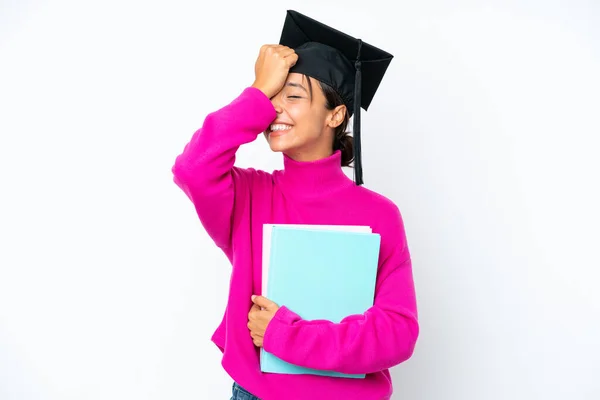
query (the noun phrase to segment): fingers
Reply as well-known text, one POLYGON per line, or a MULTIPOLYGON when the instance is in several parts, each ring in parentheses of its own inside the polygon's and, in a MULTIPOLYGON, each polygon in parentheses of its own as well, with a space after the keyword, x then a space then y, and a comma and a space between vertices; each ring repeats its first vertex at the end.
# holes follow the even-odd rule
POLYGON ((294 49, 290 48, 291 47, 280 45, 276 45, 266 44, 261 47, 260 52, 263 53, 271 53, 276 56, 283 58, 285 58, 295 53, 294 49))
POLYGON ((267 97, 271 98, 278 93, 285 84, 290 68, 297 62, 297 56, 294 50, 287 46, 267 44, 261 47, 260 53, 255 63, 255 80, 252 86, 257 88, 263 92, 267 97))
POLYGON ((265 51, 269 49, 279 50, 286 49, 294 51, 293 50, 293 49, 287 46, 278 44, 263 44, 260 49, 261 51, 265 51))
POLYGON ((252 298, 253 303, 268 310, 272 309, 278 306, 277 305, 277 304, 266 298, 267 297, 253 295, 252 298))
POLYGON ((248 322, 248 326, 252 340, 255 346, 260 347, 264 346, 263 345, 264 335, 262 335, 253 330, 254 326, 252 322, 248 322))
POLYGON ((261 339, 265 336, 260 334, 259 334, 255 332, 252 332, 251 330, 251 337, 254 339, 261 339))
POLYGON ((265 44, 261 46, 260 50, 260 54, 262 54, 273 48, 276 45, 269 44, 265 44))
POLYGON ((279 48, 278 53, 279 55, 284 58, 291 57, 289 56, 295 55, 295 51, 292 49, 288 47, 284 47, 280 49, 279 48))
POLYGON ((255 304, 253 304, 250 310, 250 312, 262 311, 261 310, 261 309, 259 305, 255 304))
POLYGON ((264 346, 263 345, 263 343, 264 337, 262 336, 251 332, 251 337, 253 342, 255 346, 260 347, 264 346))
POLYGON ((247 328, 251 331, 252 334, 256 334, 262 336, 262 334, 258 332, 260 332, 261 331, 257 325, 257 321, 253 319, 250 319, 247 324, 247 328))
POLYGON ((248 317, 251 319, 255 318, 256 313, 261 311, 261 309, 259 305, 253 304, 248 314, 248 317))
POLYGON ((288 64, 289 68, 293 67, 296 63, 298 59, 298 56, 295 52, 286 57, 286 61, 288 61, 288 64))
MULTIPOLYGON (((262 347, 263 345, 263 334, 258 333, 258 327, 256 326, 255 319, 255 315, 259 315, 255 312, 251 312, 249 318, 250 318, 247 324, 247 326, 250 332, 251 337, 255 346, 258 347, 262 347)), ((257 308, 259 313, 260 311, 260 307, 254 304, 253 308, 257 308)))
POLYGON ((256 305, 262 308, 263 307, 264 307, 265 298, 261 296, 252 296, 252 302, 256 305))

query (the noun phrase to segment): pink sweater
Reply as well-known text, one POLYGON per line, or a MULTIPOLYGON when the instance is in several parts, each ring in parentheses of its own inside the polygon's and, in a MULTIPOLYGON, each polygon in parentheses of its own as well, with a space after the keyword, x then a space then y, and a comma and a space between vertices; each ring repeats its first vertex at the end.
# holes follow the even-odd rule
POLYGON ((327 158, 312 162, 297 162, 284 155, 284 169, 269 173, 259 170, 234 167, 235 155, 240 145, 253 142, 277 116, 272 103, 260 90, 248 88, 230 104, 207 116, 202 127, 193 136, 173 166, 174 181, 192 201, 202 224, 210 236, 233 264, 227 306, 221 323, 211 338, 223 353, 222 364, 231 377, 243 387, 263 400, 389 399, 393 390, 388 368, 411 358, 418 335, 417 311, 410 256, 401 215, 396 205, 386 198, 361 186, 357 186, 342 172, 340 151, 327 158), (261 294, 261 264, 262 228, 264 223, 368 225, 382 237, 374 306, 361 315, 350 316, 339 323, 304 320, 282 304, 265 332, 264 348, 285 361, 309 368, 333 370, 345 373, 367 373, 366 379, 261 373, 259 365, 259 350, 253 343, 247 326, 252 294, 261 294))

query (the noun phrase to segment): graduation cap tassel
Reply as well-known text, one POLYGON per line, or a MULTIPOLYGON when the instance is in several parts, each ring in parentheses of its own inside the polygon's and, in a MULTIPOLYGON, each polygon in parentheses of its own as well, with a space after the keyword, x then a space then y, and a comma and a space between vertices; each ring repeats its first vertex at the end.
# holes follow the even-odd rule
POLYGON ((361 148, 360 121, 361 99, 361 59, 360 61, 361 54, 362 40, 358 38, 358 50, 355 65, 356 72, 355 77, 354 102, 354 108, 353 112, 354 116, 353 123, 354 152, 355 176, 355 181, 357 185, 363 185, 362 171, 361 148))

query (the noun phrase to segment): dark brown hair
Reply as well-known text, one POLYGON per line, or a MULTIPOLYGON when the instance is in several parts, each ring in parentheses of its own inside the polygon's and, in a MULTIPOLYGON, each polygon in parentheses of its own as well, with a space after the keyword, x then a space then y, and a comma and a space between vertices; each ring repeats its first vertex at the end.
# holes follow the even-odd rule
MULTIPOLYGON (((333 149, 334 151, 341 150, 341 165, 345 167, 350 166, 354 159, 353 146, 353 137, 346 131, 349 120, 349 114, 347 109, 343 121, 339 126, 335 128, 334 134, 333 149)), ((325 97, 326 101, 325 107, 329 110, 334 110, 337 106, 345 104, 344 103, 340 95, 330 86, 322 82, 318 81, 321 89, 325 97)), ((312 98, 312 85, 309 77, 305 75, 311 96, 312 98)))

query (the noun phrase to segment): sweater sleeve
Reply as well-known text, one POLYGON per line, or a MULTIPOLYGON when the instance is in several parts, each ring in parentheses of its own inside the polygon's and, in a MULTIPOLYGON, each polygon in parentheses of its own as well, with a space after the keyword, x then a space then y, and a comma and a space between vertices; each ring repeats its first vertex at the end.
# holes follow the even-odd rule
POLYGON ((275 109, 266 95, 256 88, 248 87, 230 104, 206 116, 202 127, 195 132, 183 151, 176 159, 172 168, 173 180, 186 194, 193 203, 200 220, 207 232, 218 246, 223 249, 230 248, 231 240, 234 201, 243 201, 249 188, 244 183, 243 175, 247 171, 234 166, 236 152, 241 145, 255 140, 276 117, 275 109))
POLYGON ((419 332, 417 317, 416 299, 410 258, 400 213, 387 237, 386 254, 380 264, 377 280, 374 305, 363 314, 349 316, 338 323, 322 320, 305 320, 283 305, 279 309, 267 327, 263 342, 264 349, 287 362, 308 368, 352 374, 372 373, 392 367, 410 358, 414 350, 419 332))

